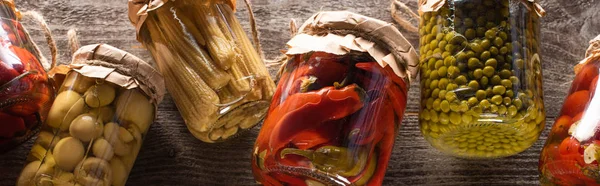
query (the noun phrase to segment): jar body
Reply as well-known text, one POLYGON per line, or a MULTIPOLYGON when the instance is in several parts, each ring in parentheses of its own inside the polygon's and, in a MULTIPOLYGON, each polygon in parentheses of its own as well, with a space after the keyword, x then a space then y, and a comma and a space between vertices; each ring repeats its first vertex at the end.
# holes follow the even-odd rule
POLYGON ((39 60, 40 56, 26 31, 18 21, 14 11, 5 1, 0 4, 0 20, 2 27, 0 30, 0 61, 0 149, 0 153, 5 152, 20 144, 30 138, 39 127, 46 116, 54 95, 54 90, 49 81, 46 73, 39 60))
POLYGON ((599 60, 586 64, 576 76, 568 95, 565 100, 559 116, 553 126, 550 134, 542 151, 539 164, 540 178, 541 185, 597 185, 600 180, 598 173, 598 159, 597 150, 600 143, 600 135, 598 131, 599 123, 598 113, 599 99, 596 89, 598 76, 598 70, 600 67, 599 60))
POLYGON ((255 144, 252 161, 252 169, 257 181, 265 185, 312 185, 317 183, 328 184, 381 185, 392 149, 395 137, 405 110, 407 87, 403 80, 394 74, 390 67, 383 68, 376 62, 364 62, 374 60, 364 54, 340 56, 322 52, 313 52, 295 55, 288 62, 282 74, 267 117, 255 144))
POLYGON ((473 0, 461 1, 447 0, 439 10, 426 11, 421 14, 420 33, 421 103, 420 124, 421 130, 427 141, 436 148, 450 155, 465 158, 493 158, 510 156, 525 150, 535 142, 544 128, 545 116, 542 89, 539 38, 539 17, 535 11, 529 11, 527 5, 521 1, 513 0, 473 0))
POLYGON ((50 110, 48 116, 27 158, 27 164, 20 174, 17 185, 43 185, 47 184, 62 185, 72 184, 85 185, 124 185, 138 153, 141 147, 143 138, 154 119, 155 106, 145 94, 139 89, 126 89, 104 80, 84 76, 72 70, 66 77, 50 110))
POLYGON ((140 32, 141 41, 152 54, 157 63, 159 70, 165 78, 167 88, 173 97, 191 133, 197 138, 205 142, 213 143, 229 139, 240 131, 247 130, 261 121, 266 114, 275 86, 263 62, 247 37, 229 5, 221 4, 204 3, 196 1, 173 1, 165 4, 158 9, 150 13, 144 23, 144 27, 140 32))

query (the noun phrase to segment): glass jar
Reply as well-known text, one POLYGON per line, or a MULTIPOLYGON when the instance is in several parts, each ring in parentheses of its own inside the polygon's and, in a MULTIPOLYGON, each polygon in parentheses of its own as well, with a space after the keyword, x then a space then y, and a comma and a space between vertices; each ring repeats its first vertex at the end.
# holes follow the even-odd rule
MULTIPOLYGON (((598 129, 600 128, 600 118, 598 114, 600 103, 600 97, 596 97, 596 88, 598 84, 598 75, 600 67, 600 52, 598 51, 588 50, 588 54, 594 53, 583 61, 576 68, 576 75, 562 108, 559 116, 552 127, 551 132, 542 151, 539 164, 540 178, 541 185, 598 185, 600 182, 600 178, 598 161, 600 157, 600 133, 598 129)), ((600 38, 597 37, 592 43, 591 49, 595 48, 597 49, 600 43, 600 38)))
POLYGON ((300 33, 287 43, 289 59, 281 71, 281 77, 267 116, 255 144, 253 155, 252 170, 258 182, 265 185, 381 185, 406 106, 409 75, 416 75, 416 68, 412 71, 406 70, 411 66, 416 66, 418 59, 416 52, 393 25, 382 21, 347 12, 322 12, 313 16, 300 29, 300 33), (392 53, 390 48, 396 49, 392 53))
POLYGON ((39 127, 46 117, 51 103, 54 98, 54 90, 51 84, 40 60, 41 58, 35 45, 30 38, 27 31, 23 27, 19 21, 20 17, 20 12, 16 10, 12 0, 4 0, 0 2, 0 22, 2 26, 0 29, 0 153, 6 152, 30 138, 39 127))
POLYGON ((130 1, 130 17, 132 21, 138 27, 138 40, 149 50, 156 61, 160 72, 164 75, 167 87, 175 102, 189 130, 196 138, 209 143, 220 142, 231 138, 240 132, 250 129, 260 122, 265 116, 275 89, 275 85, 258 53, 254 48, 235 16, 235 1, 201 1, 191 0, 169 1, 157 6, 149 0, 137 2, 130 1))
POLYGON ((431 0, 421 2, 419 7, 421 16, 420 28, 421 108, 419 121, 422 134, 430 144, 444 153, 463 158, 493 158, 510 156, 523 151, 531 146, 538 138, 545 125, 545 114, 543 102, 542 79, 539 38, 540 18, 544 13, 539 4, 523 0, 431 0))
POLYGON ((143 139, 155 117, 157 106, 161 100, 164 93, 164 83, 161 76, 151 66, 135 56, 108 45, 89 45, 81 48, 74 54, 74 59, 69 67, 69 71, 49 112, 48 116, 27 158, 27 162, 20 175, 17 182, 17 186, 42 185, 124 185, 142 144, 143 139))

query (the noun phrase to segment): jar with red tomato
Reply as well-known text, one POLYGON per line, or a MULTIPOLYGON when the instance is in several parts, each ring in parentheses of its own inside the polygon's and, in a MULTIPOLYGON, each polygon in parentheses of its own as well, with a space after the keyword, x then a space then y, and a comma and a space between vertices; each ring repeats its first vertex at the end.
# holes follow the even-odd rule
POLYGON ((46 117, 51 103, 54 97, 54 92, 45 70, 40 60, 42 59, 37 48, 30 38, 28 34, 19 21, 21 14, 16 9, 13 0, 4 0, 0 2, 0 22, 1 26, 0 31, 0 153, 5 152, 17 146, 32 136, 41 123, 46 117))
POLYGON ((287 44, 288 61, 282 67, 278 86, 262 128, 256 142, 253 154, 252 169, 257 181, 264 185, 381 185, 392 151, 395 137, 400 126, 406 104, 409 80, 416 76, 417 55, 415 50, 394 26, 382 21, 347 12, 321 12, 310 18, 287 44))
POLYGON ((598 113, 600 110, 600 94, 597 94, 598 77, 600 66, 600 50, 597 49, 600 44, 600 36, 590 42, 592 45, 588 50, 588 57, 575 67, 576 76, 561 109, 560 116, 556 119, 542 152, 539 164, 540 178, 541 185, 596 185, 600 184, 600 172, 598 161, 600 158, 600 116, 598 113))

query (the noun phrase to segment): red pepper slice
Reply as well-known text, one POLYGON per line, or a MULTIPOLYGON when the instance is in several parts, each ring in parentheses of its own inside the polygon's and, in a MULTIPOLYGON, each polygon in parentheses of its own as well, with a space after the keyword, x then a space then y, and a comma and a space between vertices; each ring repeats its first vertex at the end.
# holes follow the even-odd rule
POLYGON ((563 155, 575 154, 579 154, 579 151, 581 147, 580 142, 579 142, 573 137, 568 137, 570 138, 565 138, 561 143, 559 147, 559 153, 563 155))
POLYGON ((568 131, 572 123, 572 119, 571 117, 567 115, 562 115, 564 116, 559 117, 554 124, 551 131, 552 137, 550 138, 557 139, 563 139, 568 136, 568 131))
POLYGON ((0 61, 0 85, 2 85, 19 76, 19 74, 15 69, 4 62, 0 61))
POLYGON ((300 93, 290 96, 281 106, 282 113, 285 113, 273 128, 269 142, 271 147, 277 151, 294 138, 297 132, 315 128, 321 125, 326 121, 341 119, 359 110, 363 107, 363 101, 365 96, 365 92, 355 84, 353 84, 338 90, 333 87, 327 87, 315 92, 300 93))
POLYGON ((333 121, 329 121, 314 129, 307 130, 299 132, 292 140, 292 144, 294 144, 297 148, 302 150, 311 149, 325 144, 337 146, 337 138, 340 130, 341 131, 342 127, 345 122, 344 120, 335 120, 333 121))
POLYGON ((353 144, 363 145, 379 141, 383 136, 385 131, 385 127, 390 120, 390 116, 392 117, 391 120, 393 121, 393 115, 388 114, 389 110, 385 110, 393 108, 383 108, 384 102, 384 97, 379 97, 371 102, 359 113, 351 117, 351 122, 347 130, 349 137, 350 142, 353 144))
POLYGON ((397 76, 389 66, 383 68, 375 62, 366 62, 364 63, 357 63, 355 66, 360 69, 365 70, 374 74, 379 74, 384 76, 392 80, 397 86, 395 86, 392 84, 385 86, 386 94, 392 102, 393 107, 394 105, 394 110, 399 117, 403 116, 405 110, 406 100, 406 84, 403 79, 397 76))
MULTIPOLYGON (((381 141, 379 142, 377 147, 378 151, 378 160, 376 170, 372 177, 369 181, 367 185, 370 186, 378 186, 382 185, 383 180, 393 148, 396 135, 396 127, 395 120, 393 112, 387 112, 391 115, 391 121, 385 122, 386 126, 385 132, 381 141)), ((385 107, 389 110, 389 105, 385 107)), ((402 117, 401 115, 397 117, 402 117)))
POLYGON ((360 69, 362 69, 370 72, 382 74, 386 77, 390 78, 393 82, 399 86, 401 90, 407 90, 406 86, 406 82, 401 78, 395 74, 391 68, 391 67, 387 66, 383 69, 378 63, 374 62, 365 62, 363 63, 357 63, 355 66, 360 69))
POLYGON ((558 160, 547 163, 546 166, 547 170, 552 176, 556 180, 552 180, 555 182, 560 183, 567 185, 579 185, 583 184, 583 180, 587 178, 582 172, 580 168, 576 166, 577 162, 573 160, 558 160))

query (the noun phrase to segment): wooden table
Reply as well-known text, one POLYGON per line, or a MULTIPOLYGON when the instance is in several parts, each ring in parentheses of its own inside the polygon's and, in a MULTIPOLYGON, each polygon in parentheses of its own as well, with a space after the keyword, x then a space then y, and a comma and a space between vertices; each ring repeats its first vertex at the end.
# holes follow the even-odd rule
MULTIPOLYGON (((564 98, 574 76, 571 68, 584 56, 588 41, 600 32, 599 10, 600 1, 578 0, 546 0, 541 2, 549 14, 543 20, 542 40, 545 100, 547 111, 547 128, 538 142, 532 147, 523 153, 507 158, 483 161, 470 161, 445 156, 434 149, 424 140, 419 131, 416 116, 408 114, 404 119, 402 128, 398 136, 385 180, 385 185, 479 185, 486 184, 509 185, 538 185, 538 174, 537 170, 539 154, 551 126, 560 109, 564 98)), ((259 131, 258 127, 232 141, 219 144, 205 144, 194 138, 187 130, 171 98, 168 95, 159 108, 159 117, 148 133, 143 147, 128 181, 128 185, 255 185, 250 166, 250 157, 254 141, 259 131)), ((57 39, 60 50, 60 62, 65 63, 69 62, 70 56, 67 46, 66 35, 67 30, 72 27, 78 28, 80 40, 83 44, 106 43, 129 51, 149 61, 153 60, 135 39, 135 32, 127 17, 126 0, 17 0, 18 8, 25 10, 38 10, 45 16, 57 39)), ((389 9, 390 0, 254 0, 254 9, 262 37, 261 41, 268 59, 276 57, 289 39, 288 22, 293 17, 301 22, 319 10, 348 10, 392 22, 389 9)), ((0 185, 13 185, 22 166, 33 140, 29 140, 26 144, 0 156, 0 185)), ((411 85, 410 99, 407 112, 416 113, 418 109, 419 90, 417 81, 411 85)), ((30 23, 26 23, 34 39, 39 45, 43 45, 44 41, 39 29, 30 23)), ((418 45, 418 36, 413 33, 404 33, 414 45, 418 45)), ((416 0, 402 0, 410 7, 416 10, 416 0)), ((245 19, 247 11, 242 8, 237 15, 245 19)), ((43 47, 43 51, 48 54, 47 47, 43 47)))

